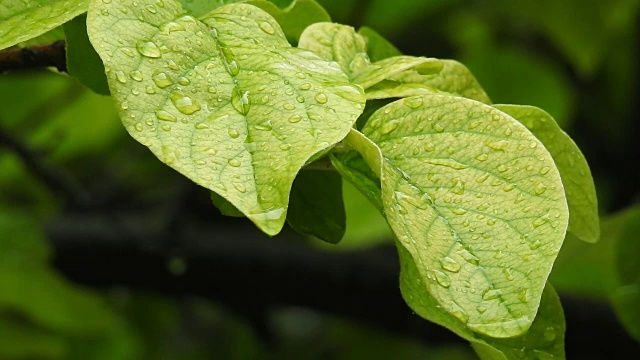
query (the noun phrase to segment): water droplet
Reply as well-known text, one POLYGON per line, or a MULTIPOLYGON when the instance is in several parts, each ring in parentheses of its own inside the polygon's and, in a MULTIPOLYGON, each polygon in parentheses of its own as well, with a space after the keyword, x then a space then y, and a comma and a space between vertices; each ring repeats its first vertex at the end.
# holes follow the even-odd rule
POLYGON ((488 140, 483 144, 493 150, 500 151, 505 151, 509 143, 505 140, 501 140, 493 142, 488 140))
POLYGON ((301 90, 305 91, 311 89, 311 85, 308 83, 306 83, 299 86, 300 91, 301 90))
POLYGON ((508 192, 509 192, 516 188, 516 186, 517 185, 509 183, 511 184, 508 184, 503 187, 503 191, 508 192))
POLYGON ((291 110, 295 110, 295 106, 294 105, 289 103, 285 103, 283 106, 284 109, 291 111, 291 110))
POLYGON ((550 168, 548 167, 544 167, 540 169, 540 174, 544 175, 548 173, 550 170, 550 168))
POLYGON ((450 191, 456 194, 460 195, 464 194, 464 182, 460 181, 461 180, 456 180, 454 185, 453 186, 450 191))
POLYGON ((242 92, 238 89, 235 89, 232 93, 232 97, 231 101, 233 108, 241 114, 246 115, 250 112, 251 104, 249 98, 249 91, 242 92))
POLYGON ((190 80, 184 77, 179 77, 177 81, 179 85, 186 86, 190 85, 190 80))
POLYGON ((466 210, 462 208, 453 208, 455 209, 451 209, 451 212, 457 215, 463 215, 467 213, 467 210, 466 210))
POLYGON ((518 298, 522 303, 526 303, 528 300, 528 290, 523 288, 518 293, 518 298))
POLYGON ((445 273, 438 270, 433 270, 434 275, 436 280, 438 284, 445 288, 449 288, 451 285, 451 281, 450 279, 445 273))
POLYGON ((205 123, 199 123, 195 125, 195 128, 201 130, 209 128, 209 125, 205 123))
POLYGON ((121 83, 123 83, 123 84, 127 82, 127 79, 123 71, 118 70, 115 74, 116 75, 116 79, 121 83))
POLYGON ((502 270, 504 274, 506 279, 510 281, 513 280, 514 280, 513 270, 510 268, 503 268, 502 270))
POLYGON ((455 273, 459 271, 461 268, 460 264, 458 263, 453 259, 449 257, 445 257, 440 259, 440 263, 442 268, 447 271, 455 273))
POLYGON ((545 341, 551 342, 555 340, 556 338, 556 334, 555 329, 551 326, 547 326, 543 332, 543 337, 545 341))
POLYGON ((500 298, 502 294, 501 290, 497 289, 489 289, 491 288, 484 290, 482 294, 482 299, 486 301, 492 300, 500 298))
POLYGON ((236 129, 230 128, 228 131, 229 136, 234 139, 239 137, 239 133, 236 129))
POLYGON ((234 188, 237 190, 241 193, 245 193, 247 190, 245 186, 241 183, 233 183, 234 188))
POLYGON ((153 42, 151 41, 140 41, 136 44, 136 48, 140 54, 146 57, 153 58, 157 58, 161 57, 162 54, 159 47, 153 42))
POLYGON ((476 307, 476 311, 481 314, 485 313, 487 310, 487 308, 481 305, 476 307))
POLYGON ((166 73, 162 72, 156 70, 152 76, 152 78, 155 84, 160 88, 165 88, 173 84, 173 81, 168 77, 166 73))
POLYGON ((242 163, 238 160, 234 158, 235 159, 231 159, 228 161, 229 165, 233 166, 234 167, 239 167, 241 164, 242 163))
POLYGON ((479 259, 468 250, 463 248, 457 252, 464 260, 473 265, 478 265, 479 263, 479 259))
POLYGON ((398 120, 391 120, 382 125, 381 129, 381 133, 385 135, 390 133, 397 129, 399 122, 398 120))
POLYGON ((288 121, 291 123, 297 123, 301 121, 302 117, 299 115, 294 115, 290 117, 289 117, 288 121))
POLYGON ((534 190, 536 195, 542 195, 547 189, 546 185, 542 183, 539 183, 535 188, 534 190))
MULTIPOLYGON (((460 163, 452 159, 423 159, 424 162, 435 165, 444 166, 457 170, 462 170, 468 168, 469 166, 465 164, 460 163)), ((425 150, 429 151, 428 149, 425 150)))
POLYGON ((139 132, 143 131, 143 129, 144 129, 142 124, 140 123, 136 123, 135 125, 135 129, 139 132))
POLYGON ((178 23, 174 22, 168 22, 161 27, 161 31, 165 34, 170 34, 171 32, 184 31, 186 31, 185 30, 184 26, 178 23))
POLYGON ((488 155, 486 154, 481 154, 477 156, 476 159, 480 161, 486 161, 488 159, 488 155))
POLYGON ((143 80, 143 76, 141 72, 137 70, 133 70, 135 71, 131 71, 129 74, 132 79, 139 82, 143 80))
POLYGON ((303 96, 299 95, 296 97, 296 101, 300 103, 304 103, 305 102, 305 98, 303 96))
POLYGON ((266 33, 270 35, 274 35, 275 34, 275 30, 271 24, 267 22, 261 22, 259 25, 260 29, 266 33))
POLYGON ((281 144, 279 147, 280 149, 285 151, 290 149, 291 147, 291 145, 289 144, 281 144))
POLYGON ((171 100, 175 107, 182 113, 186 115, 190 115, 202 109, 198 101, 190 97, 185 95, 179 91, 173 91, 171 95, 171 100))
POLYGON ((436 122, 432 124, 432 128, 437 132, 440 133, 444 132, 444 127, 440 124, 436 122))
POLYGON ((303 73, 299 72, 298 71, 295 75, 296 78, 301 79, 305 79, 306 77, 307 76, 303 73))
POLYGON ((404 103, 404 104, 413 109, 416 109, 422 106, 424 102, 424 99, 421 97, 412 97, 408 98, 405 98, 404 103))
POLYGON ((165 124, 166 125, 162 125, 161 128, 162 130, 166 131, 170 131, 171 129, 171 127, 170 126, 165 124))
POLYGON ((503 164, 502 164, 497 167, 497 171, 504 172, 508 170, 508 167, 503 164))
POLYGON ((435 149, 435 145, 431 143, 426 143, 424 146, 425 151, 429 152, 433 152, 435 149))
POLYGON ((324 104, 327 103, 328 99, 326 95, 323 93, 317 93, 314 97, 316 101, 320 104, 324 104))

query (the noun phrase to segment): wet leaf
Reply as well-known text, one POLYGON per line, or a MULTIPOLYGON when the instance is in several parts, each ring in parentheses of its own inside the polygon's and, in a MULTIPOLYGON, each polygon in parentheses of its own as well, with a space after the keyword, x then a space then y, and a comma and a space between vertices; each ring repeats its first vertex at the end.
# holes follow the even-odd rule
MULTIPOLYGON (((595 187, 587 161, 575 142, 562 130, 548 113, 536 107, 515 105, 494 105, 497 109, 508 114, 526 126, 544 145, 552 156, 561 176, 569 208, 569 226, 568 231, 587 242, 594 243, 598 240, 600 233, 597 199, 595 187)), ((548 171, 548 168, 541 168, 540 172, 548 171)))
POLYGON ((405 56, 395 56, 372 63, 369 59, 364 38, 351 27, 334 23, 316 23, 306 28, 300 39, 299 47, 316 52, 324 59, 336 61, 353 82, 366 89, 386 79, 397 75, 407 70, 419 67, 421 73, 437 73, 443 68, 440 60, 429 58, 405 56))
POLYGON ((291 185, 298 171, 312 155, 340 141, 348 132, 363 109, 364 95, 360 88, 351 84, 337 65, 319 58, 315 53, 290 47, 276 21, 264 11, 248 4, 232 4, 216 9, 200 21, 186 14, 176 1, 164 1, 165 7, 157 6, 155 1, 148 0, 125 4, 93 2, 88 17, 90 39, 95 45, 107 69, 110 88, 126 128, 134 138, 150 148, 157 157, 195 182, 219 194, 240 210, 266 233, 272 235, 278 233, 284 224, 291 185))
MULTIPOLYGON (((564 336, 566 328, 563 311, 559 298, 551 285, 547 284, 543 291, 537 316, 528 330, 524 335, 503 339, 499 339, 486 337, 469 330, 461 320, 438 303, 434 297, 427 291, 428 286, 421 276, 411 255, 402 244, 398 244, 401 265, 400 286, 403 297, 412 310, 422 317, 437 324, 444 326, 471 343, 482 360, 515 360, 564 359, 564 336)), ((474 311, 489 311, 480 302, 474 311)), ((468 292, 476 290, 473 286, 460 288, 468 292)))
POLYGON ((400 242, 412 255, 429 291, 440 305, 476 332, 499 338, 521 335, 528 329, 537 311, 542 290, 565 235, 568 219, 567 206, 559 173, 550 155, 539 140, 517 121, 506 114, 474 101, 446 95, 431 95, 406 98, 377 110, 363 129, 363 133, 379 146, 380 156, 371 143, 350 133, 347 139, 363 156, 381 180, 383 206, 388 220, 400 242), (460 292, 465 285, 472 287, 474 291, 460 292), (476 311, 479 305, 487 308, 483 311, 476 311), (551 170, 539 172, 547 167, 551 170))
POLYGON ((0 50, 24 41, 34 38, 72 19, 87 10, 87 6, 88 0, 3 0, 0 4, 0 50))

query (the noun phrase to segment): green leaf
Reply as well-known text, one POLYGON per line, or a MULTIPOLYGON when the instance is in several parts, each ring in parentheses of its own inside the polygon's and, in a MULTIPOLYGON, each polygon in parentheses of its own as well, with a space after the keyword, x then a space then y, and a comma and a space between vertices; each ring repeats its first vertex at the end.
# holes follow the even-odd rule
POLYGON ((247 0, 210 0, 206 1, 200 0, 179 0, 182 7, 188 14, 193 16, 199 18, 218 8, 228 4, 236 3, 240 2, 244 2, 247 0))
POLYGON ((364 38, 367 52, 371 61, 379 61, 390 57, 402 55, 402 54, 395 46, 374 30, 365 26, 358 29, 358 34, 364 38))
POLYGON ((82 13, 86 11, 88 0, 3 0, 0 6, 0 50, 41 35, 70 20, 82 13))
POLYGON ((0 358, 7 359, 64 359, 65 349, 64 340, 42 329, 38 329, 10 318, 4 319, 0 313, 0 358))
POLYGON ((50 250, 36 223, 31 219, 14 211, 8 212, 0 209, 0 263, 6 266, 25 267, 39 266, 47 262, 50 257, 50 250))
POLYGON ((290 197, 289 211, 287 215, 287 222, 293 229, 300 233, 313 236, 330 243, 337 244, 345 234, 346 226, 346 217, 342 194, 342 177, 337 173, 332 171, 318 170, 303 170, 297 176, 293 184, 290 197))
POLYGON ((612 302, 618 318, 628 333, 640 343, 640 282, 637 283, 632 285, 627 285, 616 289, 612 296, 612 302))
POLYGON ((89 35, 108 70, 109 85, 126 128, 134 138, 148 147, 158 158, 195 182, 221 195, 241 211, 268 235, 277 234, 284 224, 290 189, 296 174, 310 157, 343 139, 362 111, 364 100, 362 89, 349 83, 347 78, 335 64, 323 60, 313 53, 290 47, 275 19, 252 5, 232 4, 217 9, 200 21, 186 14, 175 1, 164 1, 165 7, 157 7, 154 0, 137 1, 138 6, 93 1, 89 11, 89 35))
POLYGON ((239 217, 241 218, 246 216, 232 204, 224 198, 216 193, 211 191, 210 195, 212 202, 216 208, 220 211, 222 215, 233 217, 239 217))
MULTIPOLYGON (((436 74, 423 74, 414 70, 410 70, 389 78, 390 82, 387 84, 388 92, 394 88, 406 84, 417 84, 422 85, 455 95, 479 101, 487 104, 491 102, 488 96, 475 78, 467 68, 462 64, 453 60, 440 60, 442 63, 442 70, 436 74)), ((399 95, 392 95, 388 97, 399 97, 399 95)), ((421 91, 415 95, 422 94, 421 91)), ((399 89, 407 89, 402 87, 399 89)))
POLYGON ((412 255, 429 290, 440 304, 475 331, 494 337, 512 337, 525 333, 536 313, 544 285, 564 238, 568 220, 568 211, 560 176, 550 155, 541 143, 521 124, 506 114, 474 101, 445 95, 404 98, 378 110, 363 129, 363 133, 380 146, 381 156, 370 145, 366 148, 354 142, 351 133, 346 140, 359 151, 372 168, 380 174, 383 204, 387 218, 398 239, 412 255), (475 292, 458 293, 456 289, 468 284, 475 292), (476 311, 479 304, 486 307, 487 311, 476 311), (551 170, 541 173, 540 169, 547 167, 551 170))
MULTIPOLYGON (((555 291, 551 285, 547 284, 542 295, 537 316, 526 334, 516 337, 502 339, 490 338, 470 331, 460 319, 455 315, 462 310, 458 309, 454 313, 448 312, 445 307, 441 306, 427 290, 427 281, 421 275, 410 253, 405 249, 403 245, 398 243, 401 267, 400 286, 403 297, 412 310, 425 319, 448 328, 459 336, 471 342, 481 359, 488 360, 513 360, 564 359, 564 344, 565 322, 561 304, 555 291)), ((478 303, 476 311, 489 311, 482 303, 478 303)), ((470 292, 477 290, 472 286, 466 287, 462 286, 460 290, 470 292)), ((458 306, 452 303, 453 307, 458 306)))
MULTIPOLYGON (((594 243, 599 239, 600 232, 597 199, 595 187, 587 161, 574 141, 562 130, 548 113, 536 107, 515 105, 495 105, 494 107, 508 114, 523 124, 542 142, 553 158, 561 176, 569 208, 569 226, 568 231, 587 242, 594 243)), ((547 171, 551 168, 541 168, 540 172, 547 171)))
POLYGON ((313 51, 326 60, 336 61, 353 82, 366 89, 388 78, 392 77, 410 69, 417 68, 420 74, 430 74, 439 72, 442 68, 440 60, 420 57, 398 56, 384 59, 372 64, 369 59, 364 38, 351 27, 334 23, 317 23, 306 28, 300 38, 299 47, 313 51))
POLYGON ((93 47, 90 42, 87 34, 86 19, 86 15, 83 14, 64 24, 64 30, 66 38, 66 54, 67 66, 69 74, 80 81, 84 85, 88 87, 95 92, 102 95, 109 95, 110 93, 102 61, 93 47))
POLYGON ((246 3, 259 7, 267 12, 276 19, 288 40, 293 43, 297 43, 305 28, 315 23, 324 22, 330 22, 331 18, 325 9, 314 0, 293 0, 289 5, 284 8, 280 8, 271 2, 262 0, 250 0, 246 3))

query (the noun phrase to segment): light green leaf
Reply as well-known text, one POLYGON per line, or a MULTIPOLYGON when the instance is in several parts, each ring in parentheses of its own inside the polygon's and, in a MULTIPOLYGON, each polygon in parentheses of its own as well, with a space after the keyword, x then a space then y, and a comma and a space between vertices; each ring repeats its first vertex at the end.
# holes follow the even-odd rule
MULTIPOLYGON (((490 338, 470 331, 456 315, 446 311, 427 290, 428 286, 420 274, 412 257, 402 244, 398 244, 401 265, 400 286, 403 297, 412 310, 425 319, 448 328, 459 336, 470 342, 482 360, 515 360, 564 359, 564 345, 565 323, 562 307, 556 292, 550 284, 546 285, 542 294, 538 314, 526 334, 516 337, 502 339, 490 338)), ((459 288, 469 292, 476 290, 473 286, 459 288)), ((487 311, 480 302, 476 311, 487 311)))
POLYGON ((332 171, 318 170, 303 170, 297 175, 291 191, 289 209, 287 216, 287 223, 295 230, 300 233, 313 236, 330 243, 337 244, 343 238, 346 228, 346 217, 342 194, 342 177, 337 173, 332 171))
POLYGON ((412 69, 422 75, 439 73, 442 69, 443 65, 441 61, 437 59, 429 58, 405 56, 396 56, 378 61, 365 68, 353 78, 353 82, 361 86, 366 89, 386 79, 394 76, 409 69, 412 69))
POLYGON ((364 38, 366 45, 367 52, 371 61, 379 61, 390 57, 402 55, 402 54, 395 46, 374 30, 365 26, 358 29, 358 34, 364 38))
MULTIPOLYGON (((508 114, 523 124, 541 141, 552 156, 560 173, 565 191, 570 213, 568 231, 587 242, 594 243, 598 240, 600 233, 597 199, 595 187, 587 161, 575 142, 561 129, 550 115, 541 109, 531 106, 509 105, 495 105, 494 107, 508 114)), ((541 168, 541 172, 549 171, 549 168, 541 168)))
POLYGON ((363 133, 381 147, 382 159, 371 148, 358 145, 349 134, 347 140, 381 176, 382 200, 387 218, 398 239, 412 255, 429 291, 442 306, 473 330, 494 337, 511 337, 523 334, 529 327, 537 311, 542 290, 565 235, 568 219, 568 211, 560 176, 550 155, 539 141, 521 124, 506 114, 474 101, 446 95, 430 95, 403 99, 386 106, 375 113, 363 129, 363 133), (476 291, 463 293, 455 291, 467 285, 476 291), (550 168, 548 172, 539 172, 544 167, 550 168), (482 304, 486 311, 476 310, 482 304))
POLYGON ((86 11, 88 0, 3 0, 0 4, 0 50, 30 39, 38 36, 70 20, 80 14, 86 11))
POLYGON ((110 94, 103 64, 100 58, 91 44, 87 35, 86 20, 86 15, 82 14, 63 25, 66 38, 66 52, 67 68, 70 75, 95 92, 102 95, 108 95, 110 94))
POLYGON ((303 49, 313 51, 325 60, 336 61, 342 69, 350 78, 364 69, 369 66, 370 62, 366 50, 366 44, 364 38, 357 33, 353 27, 348 26, 335 23, 325 22, 313 24, 305 29, 300 38, 298 46, 303 49))
POLYGON ((249 0, 247 3, 261 8, 273 16, 280 25, 287 39, 293 43, 297 43, 305 28, 315 23, 324 22, 330 22, 331 18, 325 9, 314 0, 293 0, 289 5, 284 8, 280 8, 271 2, 263 0, 249 0))
POLYGON ((300 38, 299 47, 316 52, 324 59, 336 61, 353 82, 361 86, 365 89, 372 86, 381 81, 399 74, 407 70, 415 68, 418 74, 431 74, 439 72, 442 68, 440 60, 420 57, 398 56, 384 59, 372 64, 369 59, 364 38, 351 27, 334 23, 317 23, 307 27, 300 38))
POLYGON ((175 1, 164 1, 165 7, 157 7, 155 1, 147 0, 125 5, 96 1, 91 4, 88 20, 90 37, 107 68, 110 87, 125 126, 133 137, 148 147, 160 159, 195 182, 223 196, 268 234, 277 234, 284 224, 291 185, 298 171, 310 157, 343 139, 362 111, 365 96, 361 88, 351 85, 336 64, 321 59, 313 53, 290 47, 276 21, 265 12, 251 5, 233 4, 218 8, 200 21, 186 14, 175 1), (123 5, 128 13, 120 11, 123 5))
POLYGON ((432 94, 442 92, 423 84, 413 83, 399 83, 391 81, 383 81, 367 89, 366 94, 367 100, 398 98, 432 94))
POLYGON ((422 84, 440 91, 479 101, 487 104, 491 102, 489 98, 471 72, 462 64, 453 60, 441 60, 443 68, 439 73, 423 75, 414 70, 410 70, 389 78, 389 80, 396 83, 389 83, 388 86, 393 87, 405 84, 422 84))

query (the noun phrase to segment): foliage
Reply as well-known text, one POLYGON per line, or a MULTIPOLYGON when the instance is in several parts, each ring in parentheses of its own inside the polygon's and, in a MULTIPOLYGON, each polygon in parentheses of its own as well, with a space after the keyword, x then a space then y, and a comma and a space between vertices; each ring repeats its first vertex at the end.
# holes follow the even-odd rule
MULTIPOLYGON (((535 106, 495 104, 465 64, 454 60, 403 55, 396 47, 368 26, 358 29, 333 22, 323 7, 314 0, 266 1, 93 0, 9 2, 0 6, 0 48, 8 48, 63 25, 69 75, 98 94, 109 95, 127 132, 166 165, 211 192, 211 201, 224 215, 247 218, 270 237, 281 232, 286 222, 294 231, 335 244, 345 236, 348 210, 343 203, 343 179, 360 192, 390 225, 401 261, 400 289, 405 302, 421 317, 443 326, 468 341, 481 359, 517 359, 564 358, 565 320, 558 296, 547 278, 563 279, 563 272, 551 274, 566 237, 596 244, 600 236, 600 223, 594 182, 585 156, 549 113, 535 106), (17 23, 27 23, 20 33, 16 32, 17 23)), ((76 290, 41 268, 46 265, 45 249, 27 255, 39 262, 37 270, 20 268, 20 276, 29 276, 71 300, 52 313, 42 313, 43 306, 29 307, 31 298, 47 296, 20 287, 12 264, 0 273, 0 282, 17 298, 0 298, 0 305, 22 313, 35 324, 0 317, 14 335, 28 340, 34 330, 43 332, 35 353, 0 345, 0 356, 30 356, 63 357, 75 347, 49 333, 51 329, 76 336, 78 332, 90 333, 126 356, 135 356, 136 347, 113 335, 113 329, 125 327, 119 317, 89 294, 76 290), (79 330, 54 316, 75 311, 87 313, 88 328, 79 330)), ((637 227, 630 222, 620 233, 619 247, 608 248, 617 257, 619 286, 612 299, 628 332, 639 338, 637 301, 640 297, 637 258, 637 227)), ((532 22, 538 17, 551 19, 543 28, 586 77, 598 66, 607 33, 590 46, 588 35, 565 33, 561 19, 529 1, 525 11, 532 22)), ((507 61, 527 63, 544 75, 556 68, 504 48, 507 61)), ((386 2, 376 2, 365 18, 389 32, 394 24, 383 21, 386 2)), ((488 61, 471 48, 464 56, 480 68, 488 61)), ((565 94, 563 79, 542 84, 539 94, 551 87, 565 94)), ((450 5, 437 1, 424 6, 423 12, 438 12, 450 5)), ((402 0, 392 11, 404 13, 414 5, 402 0)), ((562 118, 570 116, 569 106, 555 108, 562 118)), ((0 244, 0 257, 16 250, 0 244)), ((568 247, 587 246, 575 240, 568 247)), ((549 96, 540 96, 541 102, 552 102, 549 96)), ((18 230, 5 224, 7 234, 18 230)), ((457 42, 471 43, 464 35, 457 42)))

